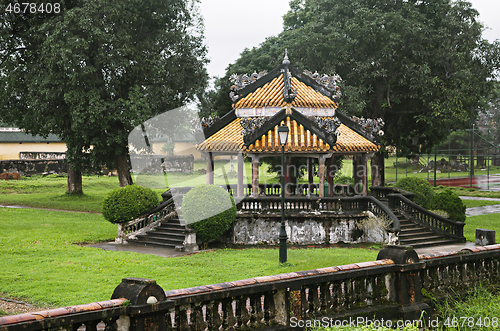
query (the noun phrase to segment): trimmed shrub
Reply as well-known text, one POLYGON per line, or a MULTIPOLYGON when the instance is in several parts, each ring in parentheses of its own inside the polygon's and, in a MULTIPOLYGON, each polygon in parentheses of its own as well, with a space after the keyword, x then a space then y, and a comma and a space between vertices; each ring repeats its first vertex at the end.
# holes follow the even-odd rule
POLYGON ((448 214, 448 218, 454 221, 465 222, 466 218, 466 207, 463 203, 459 196, 451 190, 449 189, 435 195, 432 199, 430 203, 430 208, 433 209, 444 211, 448 214))
POLYGON ((113 190, 107 195, 102 204, 102 214, 110 223, 123 223, 134 219, 146 213, 150 210, 158 206, 159 200, 155 192, 151 189, 135 185, 127 185, 129 186, 113 190))
POLYGON ((196 231, 197 238, 206 243, 216 239, 227 230, 228 230, 236 218, 236 206, 233 197, 225 190, 219 186, 211 185, 201 185, 195 187, 188 192, 183 199, 181 211, 184 219, 188 225, 196 231))
POLYGON ((432 198, 435 194, 431 186, 428 181, 422 178, 414 177, 405 177, 397 182, 395 186, 404 190, 411 192, 415 194, 414 201, 417 204, 425 208, 429 208, 429 204, 432 198))

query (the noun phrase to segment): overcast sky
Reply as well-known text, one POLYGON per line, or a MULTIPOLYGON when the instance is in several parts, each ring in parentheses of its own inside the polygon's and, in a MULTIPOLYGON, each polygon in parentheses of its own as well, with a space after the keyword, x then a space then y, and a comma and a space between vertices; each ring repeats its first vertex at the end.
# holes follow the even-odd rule
MULTIPOLYGON (((201 10, 205 23, 205 35, 211 62, 208 66, 209 76, 223 76, 227 65, 234 62, 245 48, 251 48, 260 44, 266 37, 278 35, 282 30, 282 17, 289 9, 289 0, 201 0, 201 10)), ((489 29, 484 32, 484 37, 491 41, 500 39, 500 20, 497 16, 500 12, 500 0, 469 0, 480 13, 480 19, 489 29)))

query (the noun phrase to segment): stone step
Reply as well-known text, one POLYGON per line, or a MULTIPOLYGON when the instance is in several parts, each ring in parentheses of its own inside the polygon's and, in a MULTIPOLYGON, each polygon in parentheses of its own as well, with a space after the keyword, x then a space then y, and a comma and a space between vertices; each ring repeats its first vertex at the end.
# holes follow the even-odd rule
POLYGON ((417 241, 434 240, 440 238, 446 238, 443 236, 437 235, 433 233, 421 233, 419 234, 413 234, 403 235, 399 237, 400 242, 403 241, 407 242, 412 241, 417 241))
POLYGON ((156 228, 149 231, 142 235, 138 235, 136 240, 128 241, 133 244, 147 246, 161 247, 173 249, 179 246, 183 246, 183 244, 185 237, 185 226, 180 224, 180 220, 176 218, 164 222, 156 228))
POLYGON ((438 241, 447 240, 447 239, 441 236, 435 235, 427 237, 418 237, 412 238, 400 239, 400 244, 403 245, 409 245, 414 246, 418 244, 421 244, 434 242, 438 241))
POLYGON ((442 239, 442 240, 426 242, 422 242, 417 244, 413 244, 409 245, 412 246, 414 248, 421 248, 433 246, 437 246, 448 245, 457 243, 457 241, 456 240, 448 239, 442 239))
POLYGON ((184 240, 178 240, 162 238, 158 238, 149 236, 138 236, 136 242, 135 240, 135 244, 139 244, 148 245, 146 244, 154 245, 169 246, 173 248, 177 246, 182 246, 184 240))

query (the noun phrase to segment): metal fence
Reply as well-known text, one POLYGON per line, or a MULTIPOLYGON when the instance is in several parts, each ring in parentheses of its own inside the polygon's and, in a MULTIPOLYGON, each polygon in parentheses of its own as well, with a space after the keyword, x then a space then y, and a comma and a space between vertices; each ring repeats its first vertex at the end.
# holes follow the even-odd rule
POLYGON ((415 154, 410 157, 402 156, 393 153, 385 160, 385 182, 396 182, 405 177, 420 177, 426 179, 435 186, 455 186, 491 190, 500 190, 500 129, 476 128, 467 130, 451 132, 447 140, 435 146, 433 154, 415 154))

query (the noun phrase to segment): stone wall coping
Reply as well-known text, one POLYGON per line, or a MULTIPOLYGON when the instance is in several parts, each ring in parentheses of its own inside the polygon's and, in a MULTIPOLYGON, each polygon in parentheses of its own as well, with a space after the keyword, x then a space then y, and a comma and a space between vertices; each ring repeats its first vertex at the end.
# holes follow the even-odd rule
POLYGON ((496 245, 481 246, 471 247, 465 248, 460 251, 449 251, 437 252, 425 254, 420 254, 418 255, 420 260, 428 260, 437 258, 441 258, 451 256, 458 255, 471 252, 480 252, 491 251, 500 249, 500 244, 494 244, 496 245))
POLYGON ((116 299, 85 304, 47 310, 37 311, 39 312, 26 313, 15 315, 0 317, 0 326, 18 323, 27 322, 49 318, 78 313, 96 311, 106 309, 114 308, 123 306, 128 300, 124 298, 116 299))
POLYGON ((381 260, 357 263, 346 265, 329 267, 303 271, 293 272, 269 276, 263 276, 247 279, 210 285, 206 285, 188 288, 166 291, 165 293, 168 300, 176 297, 188 295, 195 295, 218 290, 222 290, 230 288, 234 289, 255 284, 263 284, 278 281, 284 281, 297 279, 309 276, 322 275, 344 271, 349 271, 358 269, 374 267, 386 265, 391 265, 395 264, 392 260, 387 259, 381 260))

